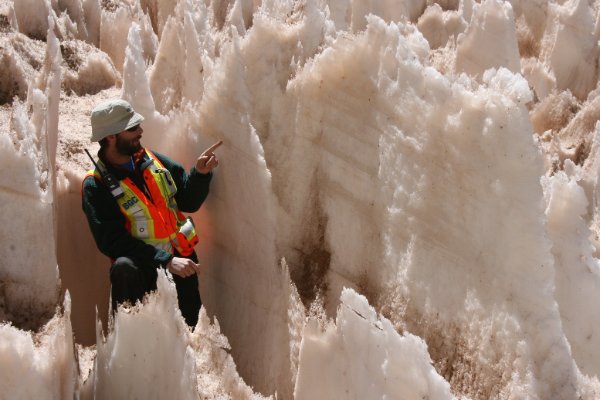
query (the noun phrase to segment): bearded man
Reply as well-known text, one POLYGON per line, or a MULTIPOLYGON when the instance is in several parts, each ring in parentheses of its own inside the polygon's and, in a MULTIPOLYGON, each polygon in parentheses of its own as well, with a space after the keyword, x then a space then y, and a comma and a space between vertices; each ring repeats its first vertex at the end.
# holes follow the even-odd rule
POLYGON ((82 206, 99 250, 111 259, 110 277, 113 313, 119 304, 140 302, 146 293, 155 290, 158 270, 165 269, 171 271, 177 290, 179 307, 187 324, 192 327, 196 325, 201 304, 198 281, 199 264, 194 248, 198 239, 193 221, 181 212, 196 212, 207 197, 213 169, 219 164, 214 152, 223 142, 219 141, 203 152, 189 172, 180 165, 167 157, 144 148, 141 143, 143 116, 136 112, 128 102, 120 99, 104 102, 95 107, 91 116, 92 133, 91 141, 101 144, 95 170, 89 171, 82 183, 82 206))

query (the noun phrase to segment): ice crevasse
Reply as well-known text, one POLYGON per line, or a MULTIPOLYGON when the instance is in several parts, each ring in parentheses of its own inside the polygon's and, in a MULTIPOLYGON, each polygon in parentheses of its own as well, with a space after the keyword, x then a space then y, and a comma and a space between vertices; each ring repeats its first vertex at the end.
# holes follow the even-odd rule
POLYGON ((594 399, 600 396, 596 305, 600 292, 597 245, 598 115, 598 3, 576 0, 564 2, 522 1, 286 1, 42 0, 0 1, 0 49, 4 66, 0 75, 0 244, 0 397, 10 399, 256 398, 313 399, 439 399, 462 398, 594 399), (91 149, 89 113, 94 104, 109 97, 125 97, 145 118, 143 144, 191 167, 201 151, 217 139, 224 140, 207 203, 194 216, 201 238, 197 249, 203 269, 199 281, 204 305, 197 327, 190 332, 180 315, 170 276, 159 273, 158 290, 138 306, 120 311, 108 322, 108 261, 96 250, 80 206, 80 181, 91 163, 82 149, 91 149))

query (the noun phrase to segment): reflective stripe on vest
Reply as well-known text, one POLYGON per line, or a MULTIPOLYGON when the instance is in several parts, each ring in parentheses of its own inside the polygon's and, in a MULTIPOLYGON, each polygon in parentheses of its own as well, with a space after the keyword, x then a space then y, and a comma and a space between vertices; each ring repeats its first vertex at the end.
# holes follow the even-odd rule
MULTIPOLYGON (((122 213, 126 219, 125 227, 131 235, 155 247, 172 253, 174 247, 183 257, 192 254, 194 247, 199 241, 191 218, 186 218, 178 209, 174 198, 177 189, 170 173, 150 151, 145 151, 150 158, 142 172, 144 182, 149 193, 149 197, 138 188, 129 177, 119 181, 119 185, 123 189, 124 195, 116 200, 122 213)), ((101 180, 99 171, 88 171, 88 176, 92 175, 101 180)))

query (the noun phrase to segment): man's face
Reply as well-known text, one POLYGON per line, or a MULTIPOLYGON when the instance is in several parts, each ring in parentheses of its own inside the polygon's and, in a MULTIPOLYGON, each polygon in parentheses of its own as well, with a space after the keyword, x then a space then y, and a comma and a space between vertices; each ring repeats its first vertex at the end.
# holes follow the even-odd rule
POLYGON ((116 148, 119 153, 128 156, 132 156, 140 150, 143 149, 141 145, 140 140, 142 136, 143 130, 139 124, 137 126, 121 132, 116 135, 116 148))

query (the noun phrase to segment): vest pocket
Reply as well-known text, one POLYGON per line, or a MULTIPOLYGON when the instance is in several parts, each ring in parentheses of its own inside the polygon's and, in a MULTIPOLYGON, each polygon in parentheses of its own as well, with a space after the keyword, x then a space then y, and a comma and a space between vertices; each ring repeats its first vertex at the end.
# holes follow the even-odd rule
POLYGON ((195 234, 196 235, 194 222, 193 221, 191 217, 187 217, 185 221, 179 228, 179 232, 183 234, 188 240, 192 238, 195 234))
POLYGON ((163 192, 167 197, 174 197, 177 192, 177 188, 175 184, 171 174, 168 170, 163 168, 159 168, 156 172, 159 178, 160 185, 163 192))
POLYGON ((150 228, 148 218, 140 207, 139 210, 132 212, 134 226, 132 226, 132 236, 141 239, 146 239, 150 237, 150 228))

